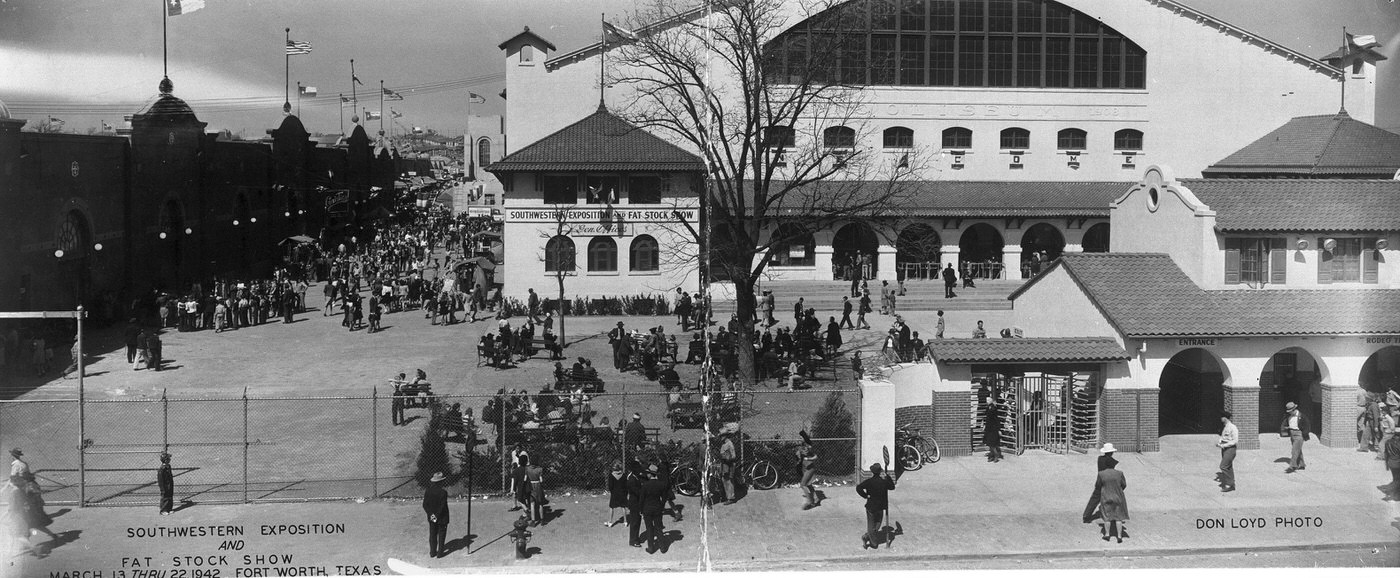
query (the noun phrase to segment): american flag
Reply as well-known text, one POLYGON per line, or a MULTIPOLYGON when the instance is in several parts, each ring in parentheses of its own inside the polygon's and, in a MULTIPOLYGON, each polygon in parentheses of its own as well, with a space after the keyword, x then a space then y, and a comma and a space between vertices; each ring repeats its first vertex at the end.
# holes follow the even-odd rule
POLYGON ((312 49, 310 42, 287 40, 286 49, 286 55, 299 55, 311 53, 312 49))

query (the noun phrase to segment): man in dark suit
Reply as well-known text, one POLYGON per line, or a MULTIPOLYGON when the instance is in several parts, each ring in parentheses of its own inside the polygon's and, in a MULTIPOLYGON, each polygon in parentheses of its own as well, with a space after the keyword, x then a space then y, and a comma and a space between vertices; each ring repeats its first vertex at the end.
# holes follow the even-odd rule
POLYGON ((428 517, 429 529, 429 543, 430 557, 434 558, 446 555, 445 544, 447 528, 450 520, 450 513, 447 498, 447 491, 440 485, 445 479, 445 475, 441 472, 436 472, 430 479, 430 485, 424 490, 423 508, 428 517))
POLYGON ((173 507, 173 494, 174 488, 172 467, 170 466, 171 455, 162 451, 160 455, 161 466, 157 470, 158 485, 161 496, 159 513, 163 516, 171 514, 173 507))
POLYGON ((128 325, 124 331, 124 335, 127 352, 128 364, 133 364, 135 360, 138 347, 137 341, 140 334, 141 330, 136 318, 131 318, 128 325))
POLYGON ((628 526, 628 545, 634 547, 641 547, 640 528, 642 520, 643 492, 643 476, 639 462, 633 460, 628 463, 628 472, 625 483, 627 491, 626 508, 626 522, 628 526))
POLYGON ((662 516, 669 489, 661 479, 658 464, 651 464, 648 468, 646 478, 641 485, 641 512, 646 528, 647 553, 651 554, 664 547, 662 536, 664 530, 662 516))
POLYGON ((942 276, 945 286, 945 298, 951 298, 956 297, 954 290, 957 280, 957 273, 953 268, 949 262, 942 272, 942 276))

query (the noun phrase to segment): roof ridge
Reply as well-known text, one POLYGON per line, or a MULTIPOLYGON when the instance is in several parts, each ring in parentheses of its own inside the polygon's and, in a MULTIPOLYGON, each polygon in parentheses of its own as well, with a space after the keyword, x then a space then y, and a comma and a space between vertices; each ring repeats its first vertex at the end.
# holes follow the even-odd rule
POLYGON ((1343 110, 1331 117, 1332 124, 1330 133, 1323 143, 1323 145, 1314 157, 1313 162, 1309 168, 1309 174, 1315 174, 1322 161, 1337 140, 1344 120, 1350 118, 1343 110))

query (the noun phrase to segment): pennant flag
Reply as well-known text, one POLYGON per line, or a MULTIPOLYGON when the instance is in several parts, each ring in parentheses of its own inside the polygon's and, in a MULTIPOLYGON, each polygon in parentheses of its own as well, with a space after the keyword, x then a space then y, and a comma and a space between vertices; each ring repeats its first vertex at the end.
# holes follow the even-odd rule
POLYGON ((487 102, 485 98, 475 93, 469 93, 469 102, 479 104, 487 102))
POLYGON ((317 88, 310 86, 299 86, 299 91, 302 96, 313 97, 317 96, 317 88))
POLYGON ((391 100, 404 100, 403 96, 390 89, 386 88, 382 88, 383 95, 386 99, 391 100))
POLYGON ((639 40, 639 36, 632 31, 616 26, 604 20, 602 23, 604 31, 609 40, 616 38, 622 41, 635 41, 639 40))
POLYGON ((378 111, 366 111, 366 120, 377 120, 382 118, 382 114, 378 111))
POLYGON ((342 94, 340 98, 342 104, 349 103, 352 101, 349 97, 344 97, 342 94))
POLYGON ((114 126, 107 123, 103 120, 101 122, 101 128, 102 132, 111 132, 115 130, 114 126))
POLYGON ((1354 35, 1348 34, 1350 42, 1355 48, 1364 50, 1365 49, 1380 47, 1374 35, 1354 35))
POLYGON ((356 75, 352 75, 352 78, 353 82, 358 84, 363 85, 363 82, 356 75))
POLYGON ((66 122, 61 119, 53 117, 49 117, 49 120, 50 124, 60 124, 58 125, 66 124, 64 123, 66 122))
POLYGON ((205 7, 205 0, 167 0, 167 16, 176 16, 190 13, 205 7))
POLYGON ((296 41, 288 39, 286 45, 286 55, 300 55, 312 53, 311 43, 302 41, 296 41))
POLYGON ((401 118, 403 115, 397 111, 391 109, 391 114, 392 118, 401 118))

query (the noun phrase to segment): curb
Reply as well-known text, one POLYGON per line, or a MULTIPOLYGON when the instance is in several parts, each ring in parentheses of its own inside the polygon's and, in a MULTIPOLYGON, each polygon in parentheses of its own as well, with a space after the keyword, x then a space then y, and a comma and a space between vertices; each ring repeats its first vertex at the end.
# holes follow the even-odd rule
MULTIPOLYGON (((713 571, 770 571, 799 564, 832 564, 880 561, 913 562, 1011 560, 1054 558, 1101 558, 1154 557, 1288 551, 1322 551, 1371 548, 1383 550, 1396 547, 1394 542, 1376 541, 1372 542, 1348 542, 1296 545, 1265 545, 1257 547, 1214 547, 1187 549, 1174 549, 1162 548, 1113 551, 1093 550, 1073 550, 1049 552, 1014 552, 991 555, 984 553, 928 554, 909 554, 794 558, 742 561, 712 561, 713 571)), ((476 574, 613 573, 666 570, 675 571, 692 571, 690 562, 661 562, 657 561, 601 565, 596 563, 576 564, 501 566, 473 566, 431 569, 433 574, 446 573, 476 574)))

